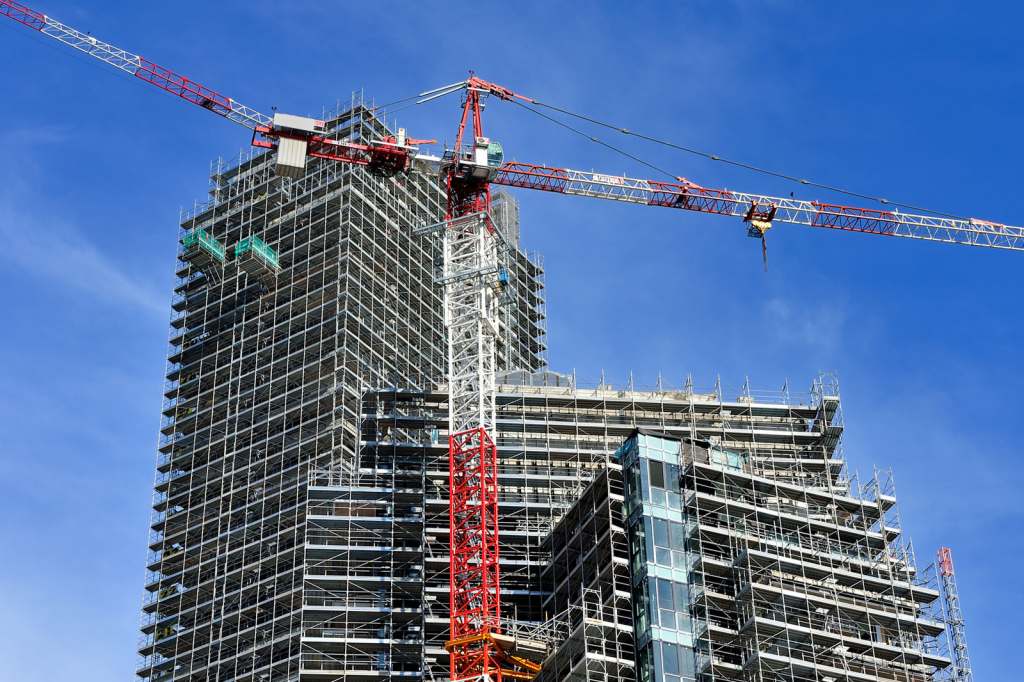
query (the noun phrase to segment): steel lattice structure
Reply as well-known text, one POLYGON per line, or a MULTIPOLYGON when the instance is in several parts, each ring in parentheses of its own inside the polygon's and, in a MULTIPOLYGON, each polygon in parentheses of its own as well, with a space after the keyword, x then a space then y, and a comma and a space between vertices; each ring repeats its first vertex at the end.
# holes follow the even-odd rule
POLYGON ((488 146, 482 130, 480 94, 468 91, 453 153, 444 165, 448 207, 443 233, 443 280, 445 296, 445 323, 448 335, 449 426, 450 556, 450 650, 452 680, 486 680, 500 682, 507 671, 503 666, 501 652, 491 636, 501 631, 498 504, 497 448, 493 440, 495 413, 496 341, 498 334, 497 288, 499 284, 497 230, 492 220, 486 157, 482 173, 476 155, 478 151, 486 155, 488 146), (470 124, 475 146, 468 156, 463 153, 463 138, 470 124))
POLYGON ((497 672, 492 648, 478 637, 500 629, 500 590, 497 503, 497 453, 492 437, 495 415, 496 340, 498 333, 498 307, 493 285, 498 273, 498 256, 488 213, 474 213, 449 221, 443 233, 445 321, 448 335, 450 533, 451 537, 450 597, 453 670, 457 680, 477 669, 497 672))
POLYGON ((973 682, 973 674, 966 640, 964 618, 961 610, 959 594, 956 583, 951 549, 947 547, 941 547, 937 554, 937 566, 944 600, 945 614, 954 662, 952 673, 955 682, 973 682))
POLYGON ((503 165, 494 179, 494 184, 534 189, 576 196, 584 196, 743 218, 746 222, 756 218, 758 213, 770 214, 767 220, 805 226, 1012 250, 1024 250, 1024 228, 1004 225, 985 220, 953 218, 886 211, 703 187, 690 182, 665 182, 515 162, 510 162, 503 165))

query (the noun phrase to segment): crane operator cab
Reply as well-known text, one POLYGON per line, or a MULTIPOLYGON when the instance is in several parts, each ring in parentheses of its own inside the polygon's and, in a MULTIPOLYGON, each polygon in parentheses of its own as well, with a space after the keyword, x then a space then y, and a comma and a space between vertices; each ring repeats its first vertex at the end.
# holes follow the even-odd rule
MULTIPOLYGON (((457 162, 457 175, 466 178, 471 178, 476 181, 487 182, 493 179, 504 160, 503 148, 501 144, 486 137, 476 137, 472 147, 468 152, 458 153, 457 162)), ((449 161, 456 156, 456 152, 449 150, 445 156, 449 161)))
POLYGON ((326 129, 326 122, 311 118, 274 112, 273 128, 279 139, 277 147, 276 170, 278 176, 294 179, 301 179, 305 173, 308 150, 308 139, 315 135, 324 133, 326 129))
POLYGON ((502 165, 504 157, 502 144, 485 137, 477 137, 475 141, 473 151, 474 176, 481 179, 492 180, 498 169, 502 165))

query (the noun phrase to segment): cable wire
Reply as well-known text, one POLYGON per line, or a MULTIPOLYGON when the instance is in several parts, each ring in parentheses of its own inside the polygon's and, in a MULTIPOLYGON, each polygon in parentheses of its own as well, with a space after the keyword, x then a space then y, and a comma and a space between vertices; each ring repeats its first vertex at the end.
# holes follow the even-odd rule
POLYGON ((674 180, 679 180, 678 176, 621 148, 615 146, 582 130, 568 124, 558 119, 548 115, 516 99, 510 99, 512 103, 523 108, 532 113, 591 141, 607 148, 655 171, 663 174, 674 180))
MULTIPOLYGON (((892 201, 883 197, 861 193, 836 186, 817 182, 775 170, 763 168, 746 162, 731 159, 642 133, 554 105, 534 100, 535 105, 602 127, 656 144, 757 173, 824 190, 881 204, 953 219, 967 219, 960 216, 902 202, 892 201)), ((582 135, 590 137, 584 132, 579 131, 551 117, 545 117, 582 135)), ((621 153, 625 153, 595 138, 590 138, 594 141, 609 147, 621 153)), ((543 116, 541 113, 516 101, 514 102, 543 116)), ((640 161, 649 167, 655 168, 652 164, 640 161)), ((626 154, 637 161, 636 157, 626 154)))
POLYGON ((411 96, 402 98, 383 104, 374 106, 369 108, 370 111, 375 111, 379 109, 385 109, 393 105, 402 103, 419 98, 420 95, 416 94, 411 96))

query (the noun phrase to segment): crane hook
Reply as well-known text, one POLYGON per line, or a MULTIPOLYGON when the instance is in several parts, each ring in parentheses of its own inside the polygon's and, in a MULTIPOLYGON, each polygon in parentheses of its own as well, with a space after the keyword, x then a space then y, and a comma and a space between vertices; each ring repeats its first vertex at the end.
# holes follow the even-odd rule
POLYGON ((767 271, 767 249, 766 234, 771 227, 777 211, 777 207, 769 202, 767 208, 763 208, 756 202, 752 202, 743 218, 743 222, 748 223, 747 236, 754 238, 760 238, 762 246, 762 255, 765 273, 767 271))

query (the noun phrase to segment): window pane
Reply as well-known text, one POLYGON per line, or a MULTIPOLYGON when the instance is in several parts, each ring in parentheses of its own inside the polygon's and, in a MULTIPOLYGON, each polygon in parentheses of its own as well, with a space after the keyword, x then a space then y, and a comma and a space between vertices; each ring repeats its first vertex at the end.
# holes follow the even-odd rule
POLYGON ((667 467, 667 486, 669 490, 678 493, 680 489, 679 482, 680 474, 678 465, 668 464, 667 467))
POLYGON ((651 493, 651 501, 653 505, 664 507, 667 506, 666 499, 667 494, 665 490, 658 488, 652 488, 651 493))
POLYGON ((688 586, 682 583, 674 582, 673 587, 675 593, 674 598, 675 608, 678 610, 682 610, 687 609, 690 602, 688 586))
POLYGON ((684 611, 676 611, 676 629, 686 632, 691 632, 692 628, 689 614, 684 611))
POLYGON ((664 669, 667 674, 677 675, 680 673, 679 664, 679 657, 678 648, 675 644, 663 643, 663 650, 664 669))
POLYGON ((662 579, 658 579, 658 591, 659 607, 665 609, 675 609, 676 607, 673 601, 673 583, 670 581, 662 579))
POLYGON ((683 524, 678 522, 672 522, 670 525, 671 547, 674 549, 682 549, 685 544, 685 530, 683 524))
POLYGON ((691 679, 695 679, 696 675, 696 667, 692 650, 685 647, 679 647, 680 659, 680 669, 685 678, 691 679))
POLYGON ((662 462, 650 460, 648 463, 649 465, 650 484, 652 486, 664 489, 665 487, 665 477, 662 462))
POLYGON ((667 520, 654 518, 655 544, 661 547, 670 547, 668 524, 667 520))
POLYGON ((664 628, 675 629, 676 627, 675 611, 664 609, 659 609, 660 617, 660 625, 664 628))
POLYGON ((662 661, 662 655, 661 651, 662 647, 660 642, 656 640, 657 641, 652 642, 653 654, 653 658, 655 665, 655 679, 663 679, 664 671, 664 667, 662 661))

